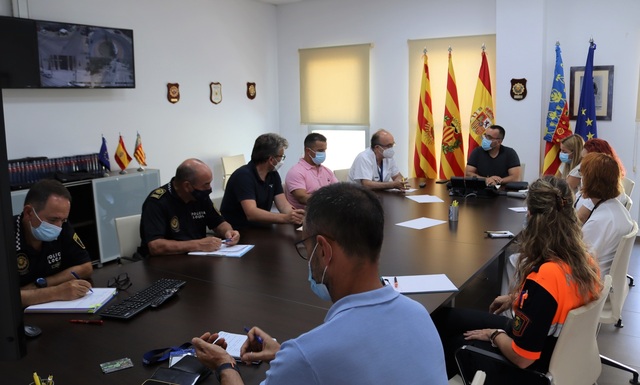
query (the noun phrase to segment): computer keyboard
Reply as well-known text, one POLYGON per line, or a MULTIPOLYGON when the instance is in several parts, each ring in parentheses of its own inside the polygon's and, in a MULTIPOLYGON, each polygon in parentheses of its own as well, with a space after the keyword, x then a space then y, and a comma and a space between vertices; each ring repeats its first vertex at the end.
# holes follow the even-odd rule
POLYGON ((163 278, 158 280, 148 287, 138 292, 119 303, 114 304, 104 309, 98 314, 103 317, 121 319, 130 319, 145 309, 150 306, 156 307, 175 294, 186 282, 181 280, 163 278))

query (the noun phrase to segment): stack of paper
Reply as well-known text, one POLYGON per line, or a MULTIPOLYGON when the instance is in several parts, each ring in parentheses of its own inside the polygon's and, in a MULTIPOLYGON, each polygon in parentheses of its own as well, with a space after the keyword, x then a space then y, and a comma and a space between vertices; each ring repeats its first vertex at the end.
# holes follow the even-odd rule
POLYGON ((88 292, 84 297, 75 300, 65 301, 56 301, 40 304, 30 306, 25 309, 25 313, 95 313, 109 301, 114 297, 117 292, 117 288, 92 288, 92 292, 88 292))
POLYGON ((234 257, 238 258, 242 256, 254 247, 254 245, 240 245, 228 246, 223 244, 219 250, 208 252, 189 252, 188 255, 214 256, 227 257, 234 257))

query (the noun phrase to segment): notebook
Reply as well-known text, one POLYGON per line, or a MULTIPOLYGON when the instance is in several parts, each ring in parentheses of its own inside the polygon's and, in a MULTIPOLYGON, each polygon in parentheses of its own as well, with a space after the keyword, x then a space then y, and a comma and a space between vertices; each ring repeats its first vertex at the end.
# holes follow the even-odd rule
POLYGON ((393 286, 395 290, 403 294, 422 293, 456 292, 458 289, 445 274, 431 274, 429 275, 418 275, 392 276, 383 276, 382 278, 387 285, 393 286), (395 282, 397 279, 397 286, 395 282))
POLYGON ((84 297, 68 301, 56 301, 29 306, 25 309, 25 313, 95 313, 114 297, 117 292, 117 288, 92 288, 92 292, 88 292, 84 297))
POLYGON ((219 250, 208 252, 189 252, 188 255, 214 256, 229 257, 241 257, 254 247, 254 245, 238 245, 228 246, 223 244, 219 250))

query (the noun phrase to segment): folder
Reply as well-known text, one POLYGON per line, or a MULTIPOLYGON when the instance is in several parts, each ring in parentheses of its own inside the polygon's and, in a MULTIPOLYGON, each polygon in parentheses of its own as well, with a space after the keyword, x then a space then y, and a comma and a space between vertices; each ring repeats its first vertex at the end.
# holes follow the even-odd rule
POLYGON ((56 301, 29 306, 25 309, 25 313, 95 313, 114 297, 117 292, 117 288, 92 288, 93 292, 88 292, 84 297, 68 301, 56 301))

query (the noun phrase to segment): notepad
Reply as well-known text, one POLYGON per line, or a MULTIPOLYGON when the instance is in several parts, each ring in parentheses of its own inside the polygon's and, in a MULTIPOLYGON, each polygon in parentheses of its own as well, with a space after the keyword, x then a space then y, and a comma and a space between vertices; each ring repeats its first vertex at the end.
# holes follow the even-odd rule
POLYGON ((238 245, 228 246, 223 244, 219 250, 208 252, 189 252, 188 255, 212 256, 227 257, 234 257, 238 258, 241 257, 254 247, 254 245, 238 245))
POLYGON ((246 334, 241 334, 231 333, 223 331, 219 331, 219 338, 224 338, 227 345, 226 351, 234 358, 237 360, 240 360, 241 355, 240 351, 242 346, 247 339, 248 338, 246 334))
POLYGON ((56 301, 29 306, 25 309, 25 313, 95 313, 114 297, 117 292, 117 288, 92 288, 93 292, 88 292, 84 297, 68 301, 56 301))
POLYGON ((395 276, 386 276, 382 277, 385 282, 393 287, 397 291, 404 294, 421 293, 431 293, 454 292, 458 291, 458 289, 449 279, 445 274, 432 274, 428 275, 417 275, 395 276), (394 286, 394 279, 397 278, 398 284, 394 286))

